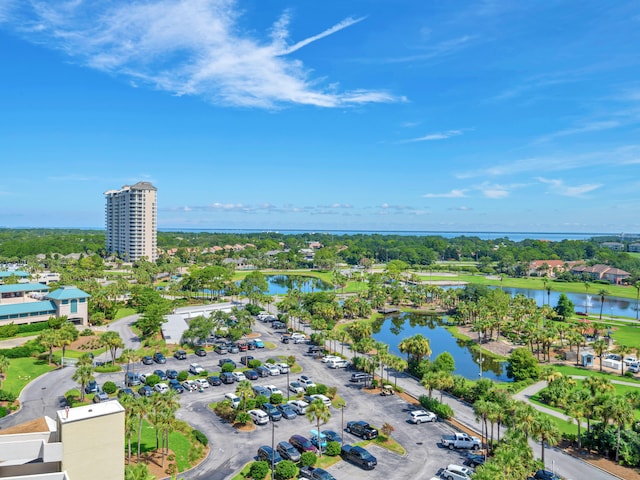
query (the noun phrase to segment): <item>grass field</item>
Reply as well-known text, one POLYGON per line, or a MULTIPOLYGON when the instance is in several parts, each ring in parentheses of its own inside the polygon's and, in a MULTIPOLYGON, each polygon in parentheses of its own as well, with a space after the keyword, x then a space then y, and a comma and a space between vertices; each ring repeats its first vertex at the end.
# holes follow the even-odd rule
MULTIPOLYGON (((176 456, 176 461, 179 471, 184 471, 192 466, 189 460, 189 451, 192 446, 190 439, 184 434, 175 430, 169 436, 169 448, 173 451, 176 456)), ((156 443, 155 436, 155 430, 152 425, 145 421, 143 423, 141 439, 141 452, 149 452, 155 450, 156 443)), ((132 439, 132 456, 137 450, 137 430, 132 439)), ((168 465, 169 461, 164 464, 168 465)))
POLYGON ((137 313, 135 309, 131 308, 119 308, 115 316, 114 320, 117 320, 124 317, 136 314, 137 313))
POLYGON ((553 365, 554 370, 558 371, 565 375, 590 377, 591 376, 599 376, 604 377, 611 380, 618 380, 631 383, 636 383, 640 384, 640 380, 633 378, 623 377, 619 375, 611 373, 604 372, 600 372, 596 369, 589 369, 577 367, 562 365, 553 365))
POLYGON ((628 346, 634 348, 640 348, 640 327, 632 325, 621 325, 619 326, 614 326, 613 329, 612 336, 616 344, 620 344, 628 346))
POLYGON ((27 384, 37 377, 55 368, 48 365, 46 360, 40 360, 30 357, 27 358, 22 358, 10 359, 10 363, 6 378, 2 385, 2 389, 10 392, 17 396, 27 384))

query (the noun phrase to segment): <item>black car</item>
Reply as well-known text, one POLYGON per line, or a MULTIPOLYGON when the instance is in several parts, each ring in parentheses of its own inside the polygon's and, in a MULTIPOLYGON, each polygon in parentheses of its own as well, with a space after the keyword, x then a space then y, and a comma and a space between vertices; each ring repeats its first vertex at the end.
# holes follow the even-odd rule
MULTIPOLYGON (((168 375, 162 370, 158 369, 156 370, 154 370, 153 374, 159 377, 161 381, 165 381, 168 379, 168 375)), ((176 376, 177 378, 177 373, 176 376)))
POLYGON ((289 404, 285 403, 286 404, 280 404, 276 407, 279 411, 281 413, 282 417, 288 420, 295 418, 297 415, 295 411, 293 409, 289 404))
POLYGON ((367 422, 361 421, 349 421, 347 423, 346 430, 347 432, 362 438, 366 440, 370 440, 378 436, 378 430, 370 426, 367 422))
POLYGON ((172 369, 168 369, 165 373, 166 373, 166 377, 169 379, 177 379, 178 373, 177 371, 172 369))
POLYGON ((258 450, 257 454, 258 460, 262 460, 267 461, 270 465, 273 461, 273 464, 276 464, 283 460, 280 454, 276 451, 272 450, 270 446, 261 446, 258 450))
POLYGON ((143 356, 141 360, 144 365, 152 365, 154 362, 153 358, 150 356, 143 356))
POLYGON ((241 363, 248 366, 249 362, 255 358, 251 355, 243 355, 240 360, 241 363))
POLYGON ((261 378, 262 377, 269 377, 270 375, 269 369, 261 365, 261 366, 256 367, 255 370, 261 378))
POLYGON ((205 349, 203 348, 199 348, 195 350, 195 355, 202 357, 206 356, 207 354, 205 349))
POLYGON ((245 377, 249 380, 256 380, 259 378, 259 374, 254 370, 246 370, 248 371, 244 371, 244 373, 245 377))
POLYGON ((256 344, 252 341, 251 341, 247 343, 248 350, 255 350, 256 348, 256 344))
POLYGON ((236 367, 236 364, 232 359, 228 358, 224 358, 219 360, 219 366, 221 367, 226 363, 232 364, 235 370, 236 367))
POLYGON ((359 446, 347 445, 342 446, 341 455, 343 459, 359 466, 364 469, 371 470, 377 465, 377 459, 365 449, 359 446))
POLYGON ((134 397, 138 396, 138 395, 134 393, 134 391, 130 388, 121 388, 118 392, 117 396, 120 398, 126 395, 129 395, 134 397))
POLYGON ((85 393, 89 394, 90 393, 95 393, 99 391, 97 382, 92 380, 85 386, 85 393))
POLYGON ((138 389, 138 394, 141 396, 145 397, 149 397, 152 395, 153 391, 153 390, 150 386, 144 385, 138 389))
POLYGON ((211 376, 207 377, 207 382, 212 386, 218 386, 222 384, 221 380, 219 376, 211 376))
POLYGON ((181 394, 185 391, 181 384, 177 379, 170 379, 169 382, 169 387, 177 392, 177 393, 181 394))
POLYGON ((337 432, 330 430, 325 430, 321 432, 325 437, 327 442, 337 442, 342 443, 342 437, 337 432))
POLYGON ((261 409, 265 411, 268 415, 270 420, 273 421, 280 421, 283 415, 273 404, 267 402, 262 404, 261 409))
POLYGON ((164 355, 162 353, 158 352, 156 352, 155 354, 154 352, 153 359, 154 361, 159 364, 164 364, 166 363, 166 359, 164 355))
POLYGON ((536 472, 534 476, 530 477, 535 480, 561 480, 561 477, 550 471, 541 469, 536 472))
POLYGON ((301 459, 301 455, 299 451, 288 442, 282 441, 277 444, 276 450, 283 458, 297 463, 301 459))
POLYGON ((228 384, 232 384, 235 383, 235 379, 233 376, 232 372, 222 372, 220 375, 220 379, 222 383, 228 384))
POLYGON ((179 360, 184 360, 187 358, 187 354, 186 351, 182 350, 179 350, 174 353, 174 358, 178 359, 179 360))

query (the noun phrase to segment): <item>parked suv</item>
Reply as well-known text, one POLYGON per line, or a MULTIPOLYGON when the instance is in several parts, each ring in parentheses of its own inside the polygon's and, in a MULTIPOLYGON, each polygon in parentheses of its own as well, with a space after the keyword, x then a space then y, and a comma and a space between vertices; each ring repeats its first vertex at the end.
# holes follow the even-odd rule
POLYGON ((155 354, 154 352, 153 359, 154 361, 159 364, 164 364, 166 363, 166 359, 164 355, 162 353, 158 352, 156 352, 155 354))
POLYGON ((228 352, 227 346, 225 345, 219 344, 214 348, 214 352, 218 354, 227 354, 228 352))
POLYGON ((235 379, 232 372, 222 372, 220 375, 220 379, 222 383, 228 384, 232 384, 235 383, 235 379))
POLYGON ((182 350, 179 350, 174 353, 174 358, 178 359, 179 360, 184 360, 187 358, 187 354, 186 351, 182 350))
POLYGON ((317 448, 312 444, 310 440, 305 437, 301 435, 292 435, 289 439, 289 443, 292 445, 302 453, 307 452, 312 452, 317 453, 317 448))
POLYGON ((357 372, 352 374, 349 380, 351 382, 357 383, 371 381, 374 377, 370 374, 362 372, 357 372))
POLYGON ((448 480, 470 480, 473 473, 473 470, 467 467, 453 464, 449 464, 446 468, 442 473, 442 477, 448 480))

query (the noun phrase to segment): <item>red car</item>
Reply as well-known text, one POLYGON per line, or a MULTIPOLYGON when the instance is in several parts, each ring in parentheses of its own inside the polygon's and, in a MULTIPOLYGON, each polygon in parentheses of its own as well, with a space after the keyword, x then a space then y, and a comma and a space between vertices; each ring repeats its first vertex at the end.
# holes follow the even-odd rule
POLYGON ((305 437, 301 435, 292 435, 289 439, 289 443, 292 445, 302 453, 307 452, 312 452, 317 453, 317 448, 313 445, 311 441, 305 437))

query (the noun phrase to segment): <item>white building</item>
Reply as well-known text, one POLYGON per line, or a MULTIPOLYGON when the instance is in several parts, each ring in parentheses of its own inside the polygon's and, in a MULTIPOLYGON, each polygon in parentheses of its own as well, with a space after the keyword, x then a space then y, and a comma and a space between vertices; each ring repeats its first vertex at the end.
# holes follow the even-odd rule
POLYGON ((125 185, 119 190, 110 190, 104 193, 106 200, 105 216, 106 230, 106 249, 108 253, 117 254, 128 261, 136 261, 144 257, 150 261, 155 261, 157 257, 157 188, 148 182, 139 182, 131 186, 125 185))

